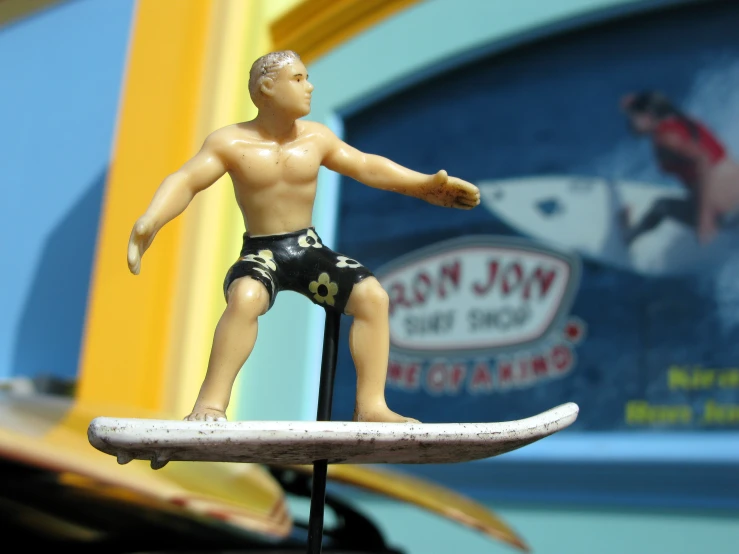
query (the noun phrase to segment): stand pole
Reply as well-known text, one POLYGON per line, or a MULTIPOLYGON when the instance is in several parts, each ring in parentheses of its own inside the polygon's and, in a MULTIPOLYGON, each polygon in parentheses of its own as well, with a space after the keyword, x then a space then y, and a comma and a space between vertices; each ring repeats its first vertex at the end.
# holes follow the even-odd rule
MULTIPOLYGON (((317 421, 329 421, 331 417, 333 389, 336 367, 341 313, 326 310, 326 314, 322 357, 317 416, 317 421)), ((309 522, 308 543, 307 554, 321 554, 322 548, 327 468, 327 460, 314 461, 309 522)))

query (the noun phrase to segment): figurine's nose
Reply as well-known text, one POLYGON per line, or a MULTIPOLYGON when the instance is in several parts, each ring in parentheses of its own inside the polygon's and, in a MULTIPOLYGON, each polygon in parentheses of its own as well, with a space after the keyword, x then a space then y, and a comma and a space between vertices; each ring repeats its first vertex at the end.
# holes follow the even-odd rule
POLYGON ((307 89, 309 93, 313 91, 314 90, 314 86, 308 81, 306 81, 307 85, 307 89))

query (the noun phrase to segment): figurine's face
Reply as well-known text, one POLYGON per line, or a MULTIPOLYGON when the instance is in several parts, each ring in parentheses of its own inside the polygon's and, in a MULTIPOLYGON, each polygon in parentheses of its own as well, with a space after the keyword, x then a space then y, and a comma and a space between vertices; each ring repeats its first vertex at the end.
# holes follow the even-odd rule
POLYGON ((287 65, 281 68, 275 79, 266 80, 261 90, 268 98, 271 106, 287 113, 296 118, 310 114, 311 94, 314 89, 313 85, 308 81, 308 74, 305 65, 299 61, 287 65))

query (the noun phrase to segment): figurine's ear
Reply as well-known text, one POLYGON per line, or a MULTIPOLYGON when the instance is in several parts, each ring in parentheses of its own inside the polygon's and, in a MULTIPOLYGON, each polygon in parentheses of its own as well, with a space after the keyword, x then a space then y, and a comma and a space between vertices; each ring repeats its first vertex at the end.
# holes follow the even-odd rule
POLYGON ((262 79, 260 87, 261 92, 266 96, 270 97, 274 95, 274 81, 271 77, 267 77, 262 79))

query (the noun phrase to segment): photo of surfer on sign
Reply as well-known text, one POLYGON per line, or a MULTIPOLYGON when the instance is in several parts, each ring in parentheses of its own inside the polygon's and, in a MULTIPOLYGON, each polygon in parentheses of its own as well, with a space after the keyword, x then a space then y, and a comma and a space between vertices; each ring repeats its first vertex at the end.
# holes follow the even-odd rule
POLYGON ((656 160, 662 171, 677 178, 689 193, 683 198, 663 198, 657 201, 639 221, 630 224, 627 209, 622 214, 626 242, 629 246, 639 237, 655 228, 666 219, 672 219, 695 230, 699 242, 705 245, 712 241, 721 229, 736 224, 739 219, 739 165, 731 157, 721 142, 705 124, 681 111, 663 94, 653 91, 645 91, 625 95, 621 100, 621 107, 634 133, 651 139, 656 160))

